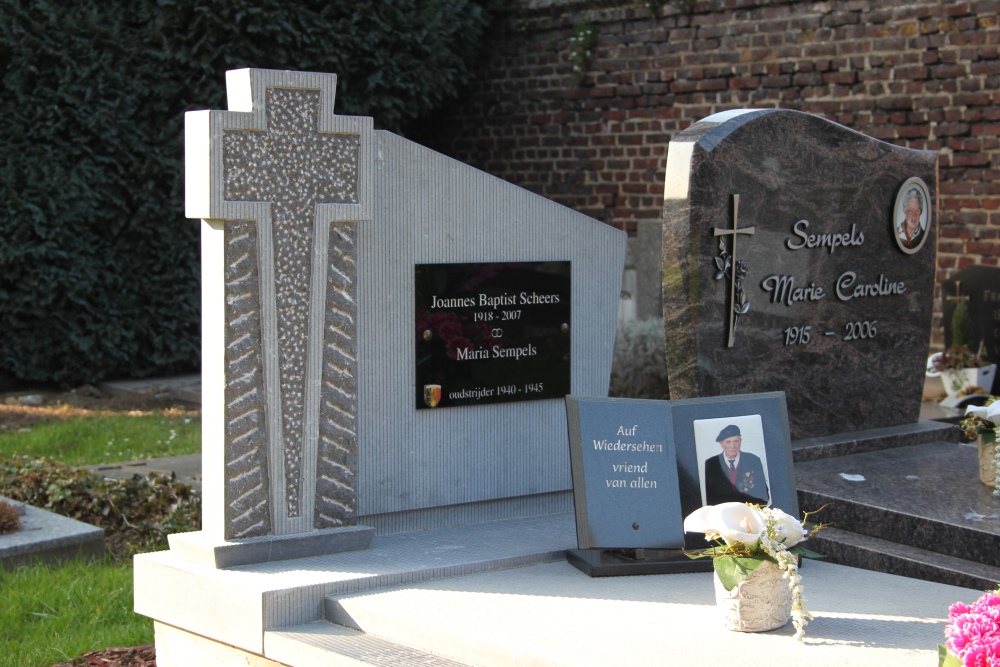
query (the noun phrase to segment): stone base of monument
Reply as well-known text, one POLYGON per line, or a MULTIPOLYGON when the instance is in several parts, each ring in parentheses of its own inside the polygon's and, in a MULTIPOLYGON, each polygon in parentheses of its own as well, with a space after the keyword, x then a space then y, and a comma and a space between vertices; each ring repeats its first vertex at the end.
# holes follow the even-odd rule
POLYGON ((284 561, 312 556, 368 549, 376 530, 368 526, 350 526, 287 536, 268 536, 219 542, 200 531, 168 535, 170 550, 181 558, 219 568, 227 568, 252 564, 284 561))
MULTIPOLYGON (((134 559, 135 611, 176 629, 229 646, 251 655, 266 654, 265 633, 283 628, 323 620, 324 598, 490 571, 523 567, 564 559, 565 550, 576 545, 573 514, 563 513, 374 537, 368 550, 316 556, 222 569, 183 558, 172 550, 139 555, 134 559)), ((188 662, 161 662, 158 640, 158 664, 167 666, 192 664, 188 662)), ((428 622, 434 617, 425 611, 422 615, 428 622)), ((182 642, 188 645, 195 640, 186 637, 182 642)), ((327 664, 307 661, 299 664, 327 664)))
POLYGON ((927 580, 979 589, 995 588, 1000 579, 1000 553, 996 548, 1000 534, 1000 498, 994 497, 991 489, 979 483, 978 453, 975 445, 938 441, 797 463, 795 467, 800 509, 811 510, 827 507, 815 519, 833 526, 814 537, 809 547, 826 555, 828 561, 927 580))
POLYGON ((933 442, 959 442, 962 433, 953 424, 937 421, 924 420, 913 423, 797 440, 792 442, 793 461, 797 463, 873 451, 877 451, 933 442))
POLYGON ((591 577, 648 575, 653 574, 670 574, 713 571, 712 559, 692 559, 679 550, 632 549, 624 550, 571 549, 566 552, 567 561, 575 567, 591 577))
POLYGON ((105 552, 104 533, 101 528, 24 504, 24 514, 21 518, 22 528, 17 532, 0 536, 0 569, 7 569, 39 562, 55 562, 80 556, 100 558, 105 552))
MULTIPOLYGON (((868 551, 872 556, 857 563, 872 570, 888 560, 905 561, 904 532, 960 543, 975 551, 995 536, 998 512, 990 495, 973 499, 982 529, 969 525, 949 536, 922 526, 935 517, 905 510, 933 506, 958 513, 973 496, 944 500, 966 487, 989 494, 977 481, 973 448, 941 441, 797 463, 801 505, 807 509, 831 500, 844 507, 832 522, 853 528, 831 528, 811 546, 830 555, 826 561, 805 561, 802 569, 809 609, 814 615, 803 646, 793 641, 791 626, 752 637, 725 630, 715 602, 710 572, 591 578, 565 561, 577 543, 572 512, 375 537, 368 550, 221 569, 187 560, 170 550, 135 557, 135 610, 156 620, 158 663, 161 667, 182 667, 204 661, 221 666, 253 664, 265 667, 328 665, 521 665, 694 664, 704 660, 705 646, 757 662, 778 654, 813 666, 853 664, 908 665, 933 662, 949 607, 955 601, 973 602, 987 586, 978 580, 963 587, 923 581, 917 564, 904 577, 835 564, 868 551), (884 534, 879 539, 852 532, 866 522, 884 534), (898 496, 898 507, 886 507, 885 498, 898 496), (863 476, 870 482, 851 481, 840 475, 863 476)), ((938 566, 958 573, 966 559, 939 554, 938 566)))
POLYGON ((907 666, 933 663, 936 643, 941 642, 949 605, 960 600, 971 604, 981 592, 809 560, 802 569, 809 609, 814 614, 803 645, 794 641, 792 625, 755 636, 725 630, 709 573, 590 578, 564 561, 561 551, 575 542, 572 515, 567 514, 375 538, 371 551, 328 557, 220 571, 178 561, 167 552, 139 556, 136 561, 136 610, 156 618, 157 664, 161 667, 213 666, 310 667, 317 665, 375 665, 453 667, 464 665, 511 666, 524 664, 581 667, 626 664, 700 664, 709 646, 715 655, 739 655, 742 662, 761 663, 782 655, 782 661, 819 667, 849 665, 907 666), (150 596, 153 588, 171 590, 171 595, 150 596))

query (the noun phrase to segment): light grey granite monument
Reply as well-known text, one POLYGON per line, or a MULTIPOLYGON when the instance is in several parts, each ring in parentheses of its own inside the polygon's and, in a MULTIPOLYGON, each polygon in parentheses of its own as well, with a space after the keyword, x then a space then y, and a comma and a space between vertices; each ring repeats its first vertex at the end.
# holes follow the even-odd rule
POLYGON ((203 430, 204 524, 200 534, 172 536, 170 546, 182 555, 222 566, 365 547, 374 528, 396 531, 550 511, 562 507, 569 484, 563 411, 557 400, 491 404, 432 411, 414 410, 415 266, 436 264, 544 261, 572 263, 571 383, 573 393, 606 393, 614 312, 607 321, 603 311, 616 305, 625 235, 386 132, 373 132, 371 119, 333 115, 336 76, 241 69, 228 74, 229 112, 192 112, 187 115, 187 215, 202 219, 203 287, 203 430))
MULTIPOLYGON (((227 74, 230 111, 190 112, 186 120, 187 216, 201 220, 203 279, 203 529, 170 536, 170 551, 136 557, 136 610, 178 630, 260 655, 262 630, 320 618, 322 597, 343 579, 343 557, 367 573, 386 567, 385 536, 459 530, 453 538, 463 554, 484 538, 463 535, 466 527, 529 517, 533 529, 505 534, 503 544, 516 550, 507 567, 535 554, 554 559, 551 539, 570 541, 572 501, 564 395, 607 395, 626 234, 392 134, 372 129, 372 119, 334 115, 335 75, 241 69, 227 74), (540 529, 537 517, 560 515, 559 530, 540 529), (310 570, 305 579, 287 573, 310 570)), ((430 555, 418 572, 442 561, 430 555)), ((402 552, 418 560, 426 555, 411 548, 402 552)))

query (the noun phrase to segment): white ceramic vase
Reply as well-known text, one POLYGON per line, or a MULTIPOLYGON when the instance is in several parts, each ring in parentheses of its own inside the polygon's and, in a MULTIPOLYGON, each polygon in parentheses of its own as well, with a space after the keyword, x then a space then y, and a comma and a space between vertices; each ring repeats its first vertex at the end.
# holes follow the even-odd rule
POLYGON ((969 387, 979 387, 989 391, 992 386, 996 374, 997 364, 992 364, 977 368, 969 368, 957 370, 949 370, 938 372, 931 370, 934 357, 941 354, 937 353, 929 358, 927 375, 932 377, 937 375, 941 377, 944 388, 950 398, 955 398, 963 390, 969 387))
POLYGON ((716 574, 714 578, 717 605, 723 614, 726 629, 742 632, 762 632, 782 627, 790 621, 792 601, 787 579, 782 579, 782 573, 775 563, 765 560, 743 581, 730 591, 726 590, 716 574))

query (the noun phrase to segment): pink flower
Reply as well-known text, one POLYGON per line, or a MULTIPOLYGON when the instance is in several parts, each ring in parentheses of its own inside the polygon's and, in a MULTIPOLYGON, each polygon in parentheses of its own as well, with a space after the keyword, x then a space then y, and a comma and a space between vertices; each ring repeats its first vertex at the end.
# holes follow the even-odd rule
POLYGON ((949 613, 949 620, 952 620, 958 616, 964 614, 971 612, 971 607, 961 602, 957 602, 950 606, 949 613))
POLYGON ((960 602, 953 604, 949 611, 949 622, 945 629, 946 646, 950 653, 959 658, 965 667, 1000 667, 1000 594, 988 592, 970 606, 960 602))
POLYGON ((1000 667, 1000 637, 991 637, 989 638, 981 638, 968 646, 962 659, 964 667, 1000 667))

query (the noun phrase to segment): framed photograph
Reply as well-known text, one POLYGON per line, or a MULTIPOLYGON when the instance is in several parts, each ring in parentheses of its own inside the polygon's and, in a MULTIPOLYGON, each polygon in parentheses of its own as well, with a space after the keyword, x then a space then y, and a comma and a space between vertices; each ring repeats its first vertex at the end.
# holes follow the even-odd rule
POLYGON ((693 424, 698 460, 704 463, 700 480, 702 505, 711 505, 726 502, 745 502, 767 504, 770 499, 767 477, 767 460, 761 416, 757 414, 695 420, 693 424))
MULTIPOLYGON (((765 393, 670 401, 682 515, 686 516, 702 505, 732 502, 768 503, 798 517, 798 510, 785 396, 783 392, 765 393)), ((703 536, 688 534, 685 538, 686 549, 704 547, 703 536)))
POLYGON ((921 178, 913 177, 908 179, 902 184, 896 198, 893 209, 892 226, 893 235, 900 250, 907 254, 913 254, 919 251, 926 241, 930 234, 931 212, 931 199, 927 185, 921 178))

